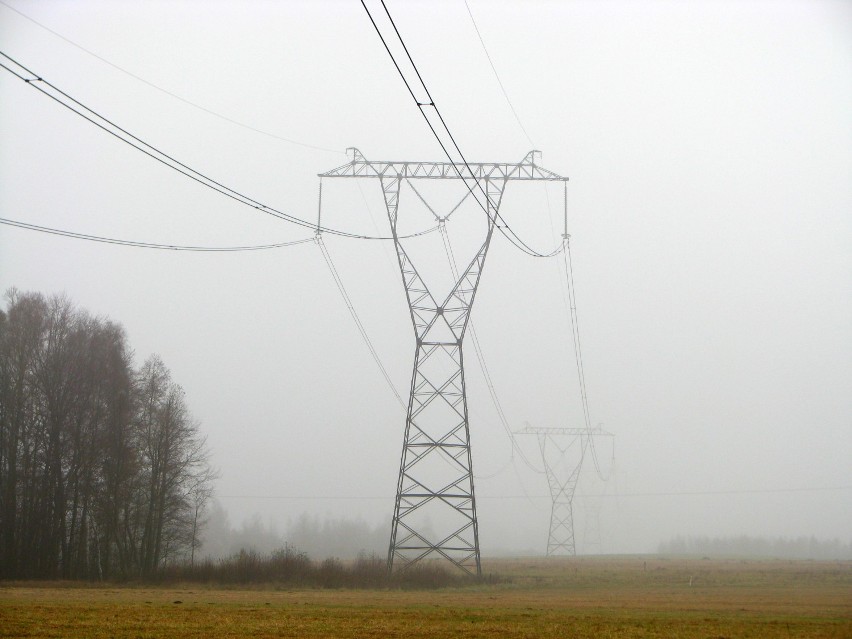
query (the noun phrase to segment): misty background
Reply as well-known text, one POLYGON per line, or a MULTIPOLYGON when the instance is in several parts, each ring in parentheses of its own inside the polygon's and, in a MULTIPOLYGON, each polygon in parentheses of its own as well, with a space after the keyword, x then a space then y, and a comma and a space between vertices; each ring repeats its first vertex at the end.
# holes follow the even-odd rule
MULTIPOLYGON (((473 162, 519 162, 532 147, 542 150, 541 165, 569 178, 567 208, 585 372, 592 420, 616 435, 597 447, 603 478, 587 463, 574 501, 578 552, 653 552, 671 539, 736 537, 852 539, 852 97, 852 8, 846 2, 467 2, 522 128, 501 90, 463 0, 441 2, 388 4, 409 49, 466 157, 473 162)), ((182 253, 95 244, 0 225, 0 287, 66 294, 80 306, 124 324, 138 361, 158 352, 183 388, 220 473, 209 533, 211 545, 252 527, 290 542, 345 535, 384 547, 389 530, 405 416, 366 348, 315 244, 244 253, 182 253)), ((1 49, 74 97, 187 164, 265 203, 312 221, 317 214, 318 174, 346 162, 345 148, 356 145, 369 160, 443 160, 358 2, 78 2, 2 0, 0 12, 1 49)), ((214 246, 260 244, 311 238, 313 233, 237 204, 140 155, 5 72, 0 75, 0 218, 136 241, 214 246)), ((498 395, 512 427, 581 427, 582 412, 560 260, 532 259, 497 236, 490 250, 472 317, 498 395)), ((466 370, 482 554, 544 553, 551 504, 534 437, 517 436, 529 465, 511 448, 475 359, 468 354, 466 370)), ((324 240, 378 354, 403 397, 409 385, 414 341, 392 245, 325 235, 324 240)), ((508 184, 501 212, 517 233, 541 251, 557 245, 562 227, 562 191, 556 186, 508 184)), ((388 224, 377 182, 325 181, 323 187, 323 223, 355 232, 385 235, 388 224)), ((411 192, 403 192, 399 215, 422 214, 411 192)), ((454 199, 434 189, 438 206, 454 199)))

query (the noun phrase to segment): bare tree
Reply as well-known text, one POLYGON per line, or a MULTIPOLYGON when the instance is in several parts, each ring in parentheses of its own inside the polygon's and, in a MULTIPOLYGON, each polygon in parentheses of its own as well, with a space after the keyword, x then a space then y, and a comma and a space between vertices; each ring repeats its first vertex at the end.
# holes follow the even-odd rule
POLYGON ((45 300, 39 295, 22 296, 14 288, 7 293, 9 309, 0 326, 0 551, 4 560, 0 563, 0 575, 7 577, 20 576, 24 561, 30 559, 25 542, 29 518, 33 517, 34 504, 25 502, 34 498, 29 491, 32 474, 36 401, 33 380, 36 358, 39 351, 47 313, 45 300))
POLYGON ((193 559, 215 475, 210 467, 205 442, 189 412, 183 391, 158 356, 151 356, 136 373, 122 326, 76 309, 68 298, 12 291, 7 294, 8 313, 0 313, 0 567, 0 577, 106 577, 114 575, 153 574, 165 561, 184 556, 193 559))
POLYGON ((205 440, 199 434, 198 424, 189 414, 183 389, 171 380, 169 372, 158 356, 152 356, 143 365, 138 376, 137 387, 142 406, 139 412, 140 447, 147 488, 147 508, 140 548, 142 575, 151 574, 165 561, 178 557, 187 550, 192 558, 192 548, 196 541, 199 518, 210 495, 214 475, 209 466, 205 440))

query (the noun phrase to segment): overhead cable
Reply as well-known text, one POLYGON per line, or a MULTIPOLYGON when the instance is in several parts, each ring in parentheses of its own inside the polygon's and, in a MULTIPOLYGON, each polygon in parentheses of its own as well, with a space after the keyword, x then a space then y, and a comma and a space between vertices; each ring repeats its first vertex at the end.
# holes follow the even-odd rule
POLYGON ((385 381, 403 410, 407 410, 408 406, 402 398, 380 358, 361 320, 356 311, 339 273, 323 240, 322 235, 318 233, 315 238, 317 244, 327 265, 338 290, 341 295, 348 310, 354 321, 359 332, 373 359, 377 365, 385 381))
MULTIPOLYGON (((828 492, 852 490, 852 486, 820 486, 818 487, 801 487, 770 489, 745 489, 723 490, 691 491, 643 492, 588 494, 584 497, 659 497, 745 495, 812 492, 828 492)), ((236 495, 217 495, 217 497, 228 499, 268 499, 291 500, 339 500, 346 501, 369 500, 385 500, 388 496, 370 495, 302 495, 238 494, 236 495)), ((551 499, 551 495, 506 494, 498 495, 483 495, 479 492, 476 499, 551 499)))
MULTIPOLYGON (((511 228, 495 207, 493 219, 490 210, 492 205, 486 192, 479 180, 474 177, 473 172, 429 91, 422 76, 409 51, 386 5, 384 0, 380 0, 383 8, 396 36, 404 51, 428 99, 428 103, 418 101, 413 91, 371 15, 369 16, 394 64, 433 134, 447 157, 479 205, 490 219, 495 223, 500 233, 518 248, 532 256, 545 257, 558 254, 559 246, 549 256, 539 253, 527 245, 511 228), (474 184, 485 197, 486 205, 477 198, 463 173, 458 169, 456 164, 426 113, 425 107, 431 107, 461 160, 468 173, 474 179, 474 184), (503 226, 496 224, 497 220, 503 221, 503 226)), ((369 14, 366 4, 362 0, 362 4, 369 14)))
POLYGON ((341 151, 298 141, 263 130, 234 119, 212 110, 161 87, 127 70, 73 41, 63 35, 41 23, 5 2, 0 0, 0 4, 48 32, 85 53, 142 83, 154 89, 194 108, 235 125, 272 138, 307 148, 335 153, 342 153, 341 151))
POLYGON ((239 246, 206 246, 178 245, 154 243, 141 241, 112 238, 47 227, 5 218, 0 218, 0 224, 7 225, 24 229, 71 238, 131 247, 177 251, 208 252, 243 252, 282 248, 302 244, 313 241, 313 237, 297 240, 272 244, 239 246))
POLYGON ((519 116, 512 103, 498 73, 486 46, 469 4, 468 0, 464 0, 465 6, 483 50, 505 99, 514 116, 517 123, 524 134, 527 140, 534 149, 536 146, 521 121, 519 116))
MULTIPOLYGON (((41 93, 119 140, 141 152, 169 168, 208 188, 244 205, 271 216, 297 225, 343 237, 368 240, 392 240, 393 236, 372 236, 355 233, 329 227, 320 227, 316 224, 262 203, 188 166, 129 132, 63 91, 5 53, 0 50, 0 55, 14 65, 18 70, 13 69, 6 64, 0 63, 0 67, 7 71, 41 93)), ((438 226, 411 234, 404 237, 416 237, 436 230, 438 226)))
POLYGON ((572 334, 578 378, 580 387, 581 398, 585 427, 590 430, 591 426, 585 380, 584 368, 583 364, 576 305, 576 294, 574 285, 572 263, 570 259, 570 241, 564 254, 565 271, 568 284, 569 307, 570 313, 572 334))
MULTIPOLYGON (((566 239, 566 249, 563 254, 568 293, 569 314, 571 322, 572 336, 575 354, 582 407, 585 427, 589 433, 588 440, 596 473, 601 480, 605 481, 609 480, 609 472, 606 476, 602 471, 595 444, 595 435, 592 429, 582 352, 576 298, 576 291, 573 274, 573 265, 571 255, 570 241, 566 239)), ((614 458, 614 446, 612 453, 614 458)))
POLYGON ((472 170, 430 93, 384 1, 380 0, 398 41, 402 47, 425 95, 426 100, 419 100, 372 14, 365 1, 361 0, 362 5, 393 64, 433 135, 451 164, 480 207, 487 215, 491 223, 495 224, 501 234, 520 250, 534 257, 552 257, 564 249, 564 242, 548 253, 542 253, 529 246, 508 224, 492 204, 486 192, 472 170), (459 159, 454 159, 445 142, 436 127, 443 130, 459 159), (472 192, 477 188, 485 198, 485 204, 472 192), (434 124, 427 112, 427 108, 438 119, 434 124), (458 167, 462 166, 467 170, 467 175, 458 167), (468 182, 473 179, 473 186, 468 182), (502 224, 497 224, 498 219, 502 224))

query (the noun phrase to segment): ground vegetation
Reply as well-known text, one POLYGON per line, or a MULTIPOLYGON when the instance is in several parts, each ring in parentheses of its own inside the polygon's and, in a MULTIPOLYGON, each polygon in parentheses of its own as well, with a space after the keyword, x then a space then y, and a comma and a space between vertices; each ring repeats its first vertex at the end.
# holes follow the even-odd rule
POLYGON ((484 561, 485 574, 502 574, 502 580, 432 589, 369 588, 300 588, 274 583, 241 587, 192 584, 162 586, 92 586, 24 583, 0 585, 0 637, 82 637, 107 638, 291 637, 517 638, 630 638, 649 637, 693 639, 748 637, 775 638, 848 638, 852 633, 852 564, 845 562, 722 560, 654 557, 604 557, 579 559, 525 559, 484 561))

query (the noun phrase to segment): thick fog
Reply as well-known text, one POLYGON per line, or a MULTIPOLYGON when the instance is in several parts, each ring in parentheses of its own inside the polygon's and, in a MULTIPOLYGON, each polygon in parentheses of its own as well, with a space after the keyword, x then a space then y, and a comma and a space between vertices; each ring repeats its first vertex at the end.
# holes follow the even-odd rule
MULTIPOLYGON (((851 539, 852 529, 852 11, 846 2, 467 2, 511 106, 495 76, 464 1, 386 2, 430 91, 468 161, 518 162, 533 148, 541 150, 541 166, 568 177, 567 206, 577 308, 591 420, 616 436, 596 441, 598 469, 587 456, 574 501, 578 552, 647 552, 678 536, 851 539)), ((123 323, 139 360, 158 352, 184 389, 220 472, 216 497, 233 527, 261 525, 279 532, 343 521, 368 538, 392 517, 405 414, 375 364, 316 244, 234 253, 174 252, 95 243, 0 225, 0 288, 66 294, 83 308, 123 323)), ((370 160, 445 160, 359 2, 77 2, 4 0, 0 7, 2 52, 128 131, 215 180, 294 216, 314 221, 318 210, 318 174, 346 163, 345 148, 355 146, 370 160)), ((79 233, 156 243, 204 246, 257 245, 312 238, 313 232, 232 201, 129 147, 0 69, 0 217, 79 233)), ((529 258, 497 234, 487 260, 472 316, 494 388, 512 429, 584 425, 561 258, 529 258)), ((551 504, 536 437, 518 434, 514 453, 469 340, 466 369, 482 554, 544 552, 551 504)), ((371 342, 404 400, 410 383, 414 340, 393 244, 325 235, 323 239, 371 342)), ((559 243, 563 222, 562 184, 508 183, 502 211, 508 224, 534 248, 547 252, 559 243)), ((358 234, 387 235, 388 221, 377 180, 324 180, 322 223, 358 234)), ((470 205, 447 223, 462 253, 482 226, 482 212, 470 205)), ((414 193, 404 186, 398 216, 407 229, 426 228, 433 219, 414 193)), ((425 185, 422 194, 444 215, 465 192, 457 181, 425 185)), ((449 268, 439 242, 421 258, 438 276, 449 268)))

